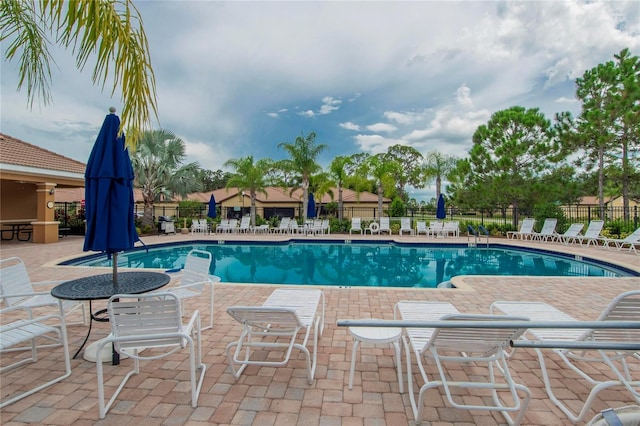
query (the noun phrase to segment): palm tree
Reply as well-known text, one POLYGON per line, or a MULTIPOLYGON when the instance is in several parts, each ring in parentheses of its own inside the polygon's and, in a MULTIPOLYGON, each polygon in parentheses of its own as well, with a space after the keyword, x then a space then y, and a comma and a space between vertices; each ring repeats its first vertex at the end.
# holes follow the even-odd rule
POLYGON ((372 177, 376 186, 376 191, 378 195, 378 218, 382 217, 383 213, 383 199, 384 195, 392 195, 395 191, 395 181, 394 176, 400 167, 400 165, 393 161, 386 160, 384 154, 376 154, 368 159, 366 167, 368 175, 372 177))
POLYGON ((329 167, 329 174, 333 179, 338 190, 338 218, 341 222, 343 218, 343 188, 348 178, 346 166, 351 163, 350 157, 340 156, 334 158, 329 167))
POLYGON ((316 158, 329 147, 324 144, 315 144, 316 133, 312 131, 308 134, 306 138, 302 135, 297 137, 293 144, 284 142, 277 145, 282 148, 289 154, 291 163, 294 169, 299 175, 301 179, 301 184, 303 192, 303 214, 306 214, 308 203, 308 193, 310 176, 314 173, 320 170, 320 166, 316 163, 316 158))
POLYGON ((9 61, 18 56, 20 64, 18 90, 26 82, 28 102, 31 108, 36 97, 46 105, 51 101, 50 90, 51 77, 50 64, 53 60, 49 48, 51 38, 66 49, 71 48, 76 57, 76 65, 79 70, 83 69, 90 58, 96 61, 93 71, 93 82, 105 85, 110 71, 114 73, 112 94, 121 86, 123 107, 121 115, 121 129, 127 128, 127 143, 135 147, 141 132, 150 122, 150 110, 157 117, 155 77, 152 69, 147 38, 142 25, 142 19, 138 10, 129 0, 115 0, 70 1, 60 0, 37 1, 3 0, 0 4, 0 40, 5 46, 5 58, 9 61))
POLYGON ((271 159, 261 159, 254 163, 254 159, 252 155, 236 159, 231 159, 225 162, 224 166, 233 168, 233 172, 226 185, 227 188, 233 187, 237 187, 240 192, 249 192, 251 201, 250 213, 251 219, 251 225, 255 227, 256 209, 255 203, 258 191, 268 197, 265 187, 267 186, 265 177, 269 172, 273 166, 271 159))
POLYGON ((201 190, 201 185, 198 179, 199 166, 197 162, 181 165, 185 157, 185 144, 179 137, 167 130, 154 130, 143 132, 132 158, 132 163, 135 175, 134 186, 141 189, 144 202, 144 210, 143 225, 153 226, 153 207, 155 200, 162 196, 171 198, 177 195, 184 197, 193 192, 201 190))
POLYGON ((456 167, 457 161, 457 157, 445 155, 437 151, 432 151, 427 154, 423 168, 423 175, 425 182, 435 178, 436 184, 436 199, 437 201, 441 192, 442 179, 448 177, 453 172, 456 167))
POLYGON ((317 211, 321 211, 322 203, 322 199, 326 193, 331 197, 332 201, 334 199, 334 195, 333 191, 334 183, 330 178, 329 174, 325 172, 322 172, 311 176, 310 183, 309 187, 311 192, 315 195, 316 205, 317 211))

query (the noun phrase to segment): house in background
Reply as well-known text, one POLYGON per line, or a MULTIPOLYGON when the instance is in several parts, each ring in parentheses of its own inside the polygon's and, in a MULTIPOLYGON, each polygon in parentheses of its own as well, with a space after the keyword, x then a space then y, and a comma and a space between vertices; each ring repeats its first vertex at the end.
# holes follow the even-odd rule
MULTIPOLYGON (((303 195, 302 189, 289 190, 278 187, 265 187, 266 195, 260 191, 256 195, 256 213, 264 218, 269 219, 274 216, 281 217, 302 217, 303 195)), ((242 192, 237 188, 222 188, 210 192, 190 194, 186 199, 208 203, 210 196, 214 195, 219 210, 224 218, 239 218, 250 213, 251 204, 250 193, 242 192)), ((358 193, 349 189, 343 189, 343 201, 345 212, 344 219, 349 219, 353 216, 357 216, 370 219, 377 216, 378 196, 369 192, 362 192, 358 193)), ((325 216, 325 205, 333 202, 337 203, 337 189, 333 187, 334 199, 328 194, 324 194, 321 199, 315 198, 318 216, 325 216)), ((387 198, 383 198, 383 209, 388 210, 391 200, 387 198)))
POLYGON ((30 226, 32 230, 31 241, 35 243, 50 243, 58 241, 59 229, 59 222, 55 220, 54 204, 56 191, 66 188, 84 187, 84 175, 86 164, 52 152, 4 134, 0 133, 0 224, 2 224, 2 238, 7 240, 16 226, 30 226))

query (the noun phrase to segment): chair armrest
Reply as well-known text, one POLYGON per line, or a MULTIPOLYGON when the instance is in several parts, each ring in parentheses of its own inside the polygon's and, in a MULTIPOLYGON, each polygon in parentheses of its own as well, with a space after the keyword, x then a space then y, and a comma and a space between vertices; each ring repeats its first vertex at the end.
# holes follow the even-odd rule
POLYGON ((52 281, 47 281, 35 282, 31 284, 34 286, 41 286, 48 285, 46 286, 53 285, 57 285, 65 281, 61 280, 50 280, 52 281))
POLYGON ((195 310, 192 315, 188 323, 183 329, 184 332, 190 335, 193 329, 200 331, 200 315, 199 310, 195 310), (193 327, 197 325, 197 329, 193 327))
POLYGON ((42 292, 21 293, 21 294, 2 295, 2 298, 20 298, 36 296, 41 295, 49 295, 52 293, 49 291, 44 291, 42 292))

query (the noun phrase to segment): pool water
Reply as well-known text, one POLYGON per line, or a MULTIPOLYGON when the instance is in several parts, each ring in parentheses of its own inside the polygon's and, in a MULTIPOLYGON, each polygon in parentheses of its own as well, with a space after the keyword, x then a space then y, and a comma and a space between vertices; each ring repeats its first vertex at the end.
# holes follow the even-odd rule
MULTIPOLYGON (((244 283, 292 284, 335 286, 403 287, 432 288, 459 275, 582 276, 615 277, 631 275, 628 271, 616 270, 614 266, 577 260, 572 257, 556 256, 539 251, 495 247, 487 248, 472 248, 461 245, 447 247, 431 245, 384 243, 337 243, 333 241, 317 243, 211 243, 171 244, 122 253, 118 257, 118 267, 174 269, 183 267, 188 252, 194 248, 211 252, 213 257, 210 273, 219 276, 222 282, 244 283)), ((63 263, 82 266, 111 266, 111 260, 107 260, 106 255, 94 255, 63 263)))

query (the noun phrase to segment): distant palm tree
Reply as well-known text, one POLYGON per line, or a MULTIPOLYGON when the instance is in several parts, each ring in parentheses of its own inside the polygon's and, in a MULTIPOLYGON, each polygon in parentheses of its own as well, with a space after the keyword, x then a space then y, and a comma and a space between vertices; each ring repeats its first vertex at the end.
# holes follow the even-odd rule
POLYGON ((268 194, 265 189, 267 185, 265 177, 273 167, 272 161, 268 159, 261 159, 254 163, 254 159, 252 155, 236 159, 231 159, 225 162, 224 166, 233 168, 233 172, 226 185, 227 188, 233 187, 237 187, 240 192, 249 192, 251 203, 250 211, 251 221, 251 225, 255 227, 256 211, 256 196, 258 192, 263 193, 266 197, 268 194))
POLYGON ((423 172, 424 180, 427 182, 435 178, 436 188, 436 201, 437 201, 441 192, 442 180, 443 178, 447 178, 454 170, 456 168, 457 160, 456 156, 448 156, 437 151, 433 151, 427 154, 423 168, 423 172))
POLYGON ((393 161, 385 160, 384 154, 377 154, 369 158, 367 164, 367 174, 374 180, 376 187, 376 191, 378 195, 378 218, 382 217, 383 213, 383 199, 384 195, 391 195, 395 193, 395 180, 394 175, 401 166, 393 161))
POLYGON ((309 189, 315 196, 316 207, 316 211, 321 211, 322 203, 322 199, 326 193, 331 197, 332 201, 334 198, 334 194, 333 190, 334 184, 333 180, 330 178, 329 174, 325 172, 320 173, 312 176, 310 182, 309 189))
POLYGON ((104 86, 110 73, 114 73, 112 94, 120 86, 122 90, 121 96, 123 103, 121 129, 127 128, 127 143, 134 148, 141 132, 150 122, 151 111, 157 116, 155 78, 151 64, 148 42, 142 24, 142 16, 130 0, 103 0, 81 1, 54 0, 42 1, 12 1, 0 1, 0 40, 3 44, 5 57, 9 61, 19 56, 20 65, 18 83, 18 90, 26 83, 28 100, 31 107, 36 96, 46 105, 51 101, 50 88, 51 76, 50 63, 54 62, 49 51, 50 40, 63 47, 72 50, 76 58, 76 67, 82 71, 89 60, 96 62, 93 71, 93 82, 104 86))
POLYGON ((351 163, 350 157, 340 156, 334 158, 329 167, 329 174, 338 190, 338 218, 341 222, 343 218, 343 189, 348 179, 348 174, 346 166, 351 163))
POLYGON ((182 165, 182 161, 186 158, 184 142, 173 133, 167 130, 155 130, 143 132, 132 158, 132 164, 135 175, 134 186, 141 189, 144 202, 144 215, 142 225, 154 226, 153 211, 154 202, 162 195, 170 199, 176 195, 184 197, 193 192, 201 190, 201 183, 198 178, 199 174, 199 167, 197 162, 182 165))
POLYGON ((297 137, 293 143, 283 142, 277 145, 286 151, 291 158, 290 160, 294 170, 300 175, 301 181, 301 185, 303 192, 303 217, 306 213, 308 204, 308 195, 309 183, 311 175, 321 169, 316 160, 319 155, 329 147, 324 144, 315 144, 316 133, 312 131, 305 137, 302 135, 297 137))

